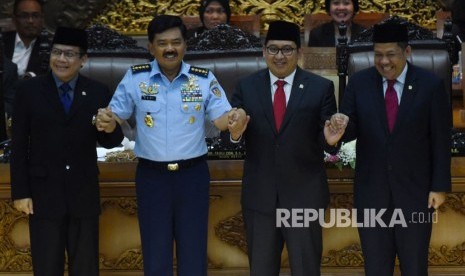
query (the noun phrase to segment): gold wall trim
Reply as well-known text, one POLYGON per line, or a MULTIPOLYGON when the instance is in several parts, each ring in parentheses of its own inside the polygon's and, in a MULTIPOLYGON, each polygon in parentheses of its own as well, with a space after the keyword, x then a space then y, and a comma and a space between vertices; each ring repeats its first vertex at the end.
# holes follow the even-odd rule
MULTIPOLYGON (((194 15, 198 15, 198 8, 200 1, 196 0, 187 0, 179 1, 175 0, 157 1, 136 0, 132 1, 118 0, 120 1, 110 1, 92 21, 93 24, 100 23, 108 25, 111 28, 125 34, 141 34, 145 35, 147 27, 154 14, 194 15)), ((304 15, 310 13, 325 13, 324 4, 324 0, 313 1, 307 0, 231 0, 230 3, 233 14, 259 14, 261 17, 261 25, 262 33, 267 30, 269 22, 278 19, 291 21, 296 23, 303 28, 303 23, 304 15)), ((431 29, 435 29, 435 12, 440 9, 440 4, 435 0, 426 0, 422 1, 412 0, 360 0, 360 11, 369 12, 384 12, 403 17, 414 23, 431 29)))

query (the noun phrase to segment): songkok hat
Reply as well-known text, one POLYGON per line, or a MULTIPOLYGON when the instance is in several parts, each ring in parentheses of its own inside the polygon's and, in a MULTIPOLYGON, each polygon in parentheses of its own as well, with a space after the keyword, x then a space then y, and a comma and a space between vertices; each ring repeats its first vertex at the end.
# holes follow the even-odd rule
POLYGON ((87 39, 87 35, 85 30, 81 29, 66 27, 58 27, 55 32, 52 44, 61 44, 71 46, 75 46, 79 47, 85 52, 87 51, 88 45, 87 39))
POLYGON ((286 40, 295 42, 295 43, 299 49, 301 45, 300 38, 300 30, 299 26, 294 23, 279 20, 277 21, 270 22, 268 31, 265 40, 265 44, 270 40, 286 40))
POLYGON ((408 43, 408 30, 406 25, 393 22, 389 22, 387 23, 375 24, 373 28, 373 43, 383 43, 400 42, 404 42, 408 43))
POLYGON ((227 21, 228 25, 230 23, 231 11, 230 7, 229 0, 202 0, 199 9, 199 15, 202 22, 203 24, 204 20, 204 14, 207 6, 212 2, 218 2, 223 8, 227 16, 227 21))
MULTIPOLYGON (((357 13, 359 10, 359 4, 358 0, 352 0, 352 3, 354 7, 354 13, 357 13)), ((328 14, 330 13, 330 8, 331 0, 325 0, 325 9, 328 14)))

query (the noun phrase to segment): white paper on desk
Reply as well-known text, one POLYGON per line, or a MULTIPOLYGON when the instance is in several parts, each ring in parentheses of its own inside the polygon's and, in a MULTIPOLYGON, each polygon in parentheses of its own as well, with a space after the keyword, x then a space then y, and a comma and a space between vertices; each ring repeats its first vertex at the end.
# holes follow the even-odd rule
POLYGON ((109 149, 108 149, 101 147, 97 147, 97 161, 105 161, 107 153, 121 151, 125 150, 124 149, 124 147, 117 147, 109 149))

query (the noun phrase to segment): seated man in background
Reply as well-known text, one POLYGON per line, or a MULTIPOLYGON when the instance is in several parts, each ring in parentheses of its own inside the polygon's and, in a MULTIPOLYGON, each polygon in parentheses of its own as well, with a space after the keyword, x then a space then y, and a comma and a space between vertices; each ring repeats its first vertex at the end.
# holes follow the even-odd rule
POLYGON ((322 24, 311 31, 308 46, 315 47, 334 47, 337 45, 337 41, 341 36, 339 33, 339 25, 345 24, 347 28, 346 37, 348 38, 348 42, 365 29, 361 26, 353 22, 354 15, 359 11, 359 5, 358 0, 325 0, 325 8, 327 12, 331 17, 333 21, 322 24))
POLYGON ((202 23, 202 26, 192 30, 189 30, 187 34, 187 38, 196 37, 205 31, 212 29, 221 24, 230 24, 231 10, 229 4, 229 0, 203 0, 199 8, 199 16, 202 23))
POLYGON ((43 28, 43 2, 40 0, 15 0, 13 8, 13 14, 12 19, 16 29, 17 30, 3 33, 4 51, 6 57, 14 62, 18 67, 18 76, 21 78, 28 77, 32 77, 46 72, 41 69, 42 61, 39 54, 40 39, 40 35, 43 28))

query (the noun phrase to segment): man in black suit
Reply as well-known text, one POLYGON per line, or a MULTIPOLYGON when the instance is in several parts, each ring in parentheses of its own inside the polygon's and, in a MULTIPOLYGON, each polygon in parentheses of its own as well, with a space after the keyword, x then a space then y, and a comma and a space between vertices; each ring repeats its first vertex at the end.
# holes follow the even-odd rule
MULTIPOLYGON (((320 275, 320 266, 322 251, 322 230, 317 221, 303 227, 295 227, 277 226, 277 208, 290 212, 294 209, 310 208, 314 210, 324 210, 330 201, 325 166, 323 160, 323 150, 331 151, 336 150, 335 144, 340 137, 340 133, 331 133, 325 122, 336 110, 333 82, 301 69, 296 64, 301 53, 300 32, 296 24, 284 21, 270 22, 263 52, 268 68, 257 72, 240 81, 232 97, 231 104, 244 109, 251 118, 243 135, 247 154, 245 159, 242 189, 242 209, 246 230, 250 271, 251 276, 279 276, 282 248, 286 242, 292 276, 320 275)), ((231 140, 238 140, 242 133, 231 131, 231 140)))
POLYGON ((3 33, 4 51, 6 57, 18 65, 18 74, 20 78, 31 77, 45 73, 46 69, 45 70, 41 68, 42 60, 39 53, 39 47, 41 42, 40 35, 43 28, 43 2, 40 0, 15 0, 13 8, 13 14, 12 19, 16 29, 16 31, 11 31, 3 33))
POLYGON ((63 275, 66 251, 69 275, 92 276, 98 275, 99 262, 98 257, 98 224, 100 208, 96 143, 108 148, 118 146, 123 138, 121 129, 110 112, 106 111, 108 122, 104 125, 94 125, 94 116, 108 105, 112 95, 106 86, 79 74, 80 67, 87 61, 87 38, 84 30, 60 27, 55 32, 49 63, 52 73, 19 82, 17 88, 13 111, 11 174, 12 197, 16 209, 29 215, 31 250, 34 275, 39 276, 63 275))
MULTIPOLYGON (((393 276, 396 254, 399 258, 402 275, 415 276, 427 276, 428 250, 434 216, 432 214, 445 200, 445 193, 451 190, 450 167, 451 163, 450 148, 451 115, 449 97, 445 91, 443 81, 431 73, 406 61, 412 50, 408 43, 408 32, 406 26, 393 22, 375 25, 373 34, 375 66, 355 73, 349 80, 340 111, 348 116, 349 120, 344 136, 345 141, 357 138, 357 161, 354 188, 354 205, 357 209, 359 222, 366 222, 366 211, 370 210, 370 215, 380 215, 385 225, 379 223, 367 225, 360 225, 358 229, 365 261, 365 273, 369 276, 393 276)), ((348 119, 344 115, 336 114, 331 121, 334 126, 344 126, 348 119)))

